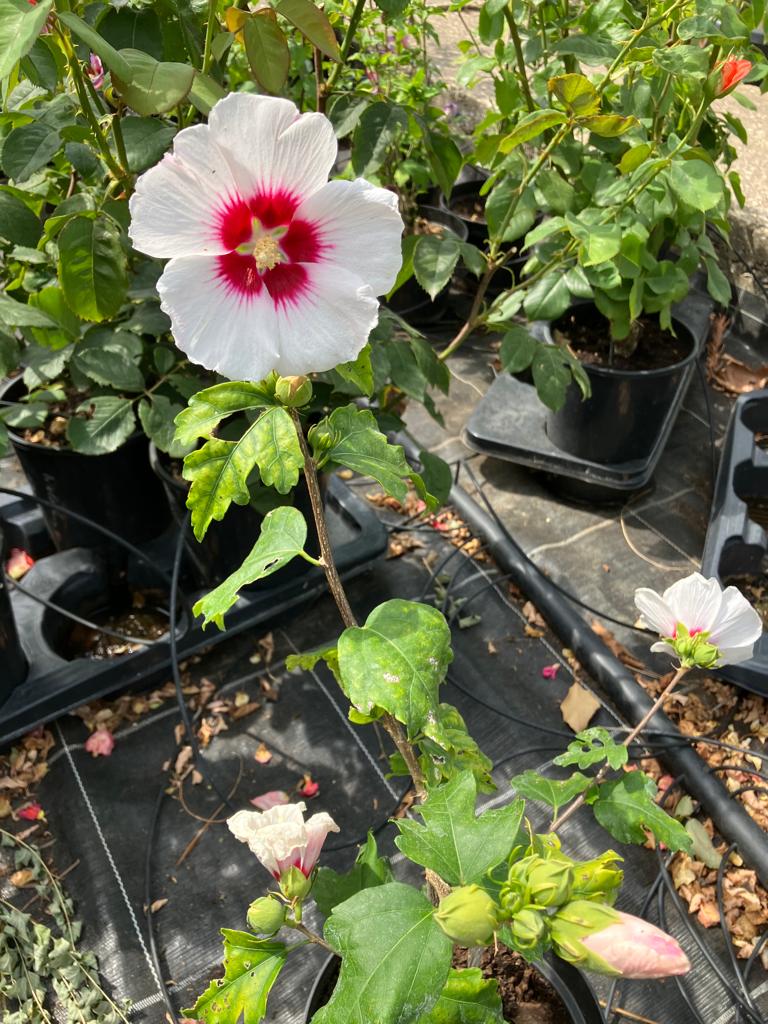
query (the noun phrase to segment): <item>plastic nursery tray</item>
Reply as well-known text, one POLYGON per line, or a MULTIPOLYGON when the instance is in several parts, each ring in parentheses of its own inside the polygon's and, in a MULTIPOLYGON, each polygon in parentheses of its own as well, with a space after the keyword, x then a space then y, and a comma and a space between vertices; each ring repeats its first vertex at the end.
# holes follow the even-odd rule
MULTIPOLYGON (((109 659, 77 658, 66 660, 55 635, 62 630, 62 616, 16 590, 11 597, 18 632, 29 663, 29 674, 0 707, 0 745, 88 701, 134 686, 149 686, 170 667, 170 650, 168 642, 159 642, 131 653, 109 659)), ((281 583, 279 574, 241 593, 239 600, 226 617, 226 632, 211 626, 204 632, 198 619, 178 641, 178 655, 180 659, 242 631, 268 622, 325 591, 326 583, 323 571, 309 566, 303 575, 281 583)), ((329 531, 340 573, 346 578, 360 571, 387 550, 387 531, 369 504, 355 495, 338 477, 332 477, 325 500, 329 531)), ((106 591, 106 567, 99 551, 76 547, 40 559, 24 580, 22 585, 32 593, 76 612, 83 601, 87 604, 106 591)), ((152 579, 145 566, 137 563, 128 565, 128 577, 145 587, 152 579)), ((205 590, 186 594, 190 607, 205 590)), ((87 611, 79 612, 86 619, 87 611)))
MULTIPOLYGON (((648 458, 620 463, 600 464, 564 452, 551 441, 546 430, 547 411, 538 398, 535 387, 506 373, 499 374, 472 414, 465 430, 466 444, 480 453, 516 463, 552 476, 566 478, 560 488, 575 497, 599 500, 617 498, 645 487, 653 474, 678 414, 695 368, 695 359, 684 371, 673 401, 659 429, 655 446, 648 458)), ((709 333, 712 300, 701 292, 692 291, 685 300, 674 307, 673 315, 690 329, 696 341, 697 359, 709 333)))
MULTIPOLYGON (((703 552, 701 571, 705 577, 716 577, 723 583, 734 577, 764 573, 768 561, 768 452, 761 442, 761 436, 768 436, 768 389, 741 396, 734 405, 723 449, 703 552)), ((764 632, 750 661, 727 666, 718 672, 726 680, 768 697, 768 634, 764 632)))

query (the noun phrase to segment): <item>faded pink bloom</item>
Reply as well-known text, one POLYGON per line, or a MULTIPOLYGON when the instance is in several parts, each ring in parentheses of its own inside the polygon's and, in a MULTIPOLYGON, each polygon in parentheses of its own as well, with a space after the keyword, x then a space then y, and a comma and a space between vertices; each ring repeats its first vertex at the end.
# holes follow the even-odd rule
POLYGON ((560 665, 556 663, 555 664, 544 666, 541 671, 542 677, 546 679, 554 679, 559 671, 560 665))
POLYGON ((261 795, 251 799, 250 803, 262 811, 267 811, 274 807, 289 803, 289 795, 284 791, 269 791, 261 795))
POLYGON ((306 808, 304 802, 273 807, 263 813, 241 810, 226 821, 229 829, 238 840, 245 842, 267 870, 278 880, 292 867, 297 867, 307 878, 314 869, 324 842, 329 832, 339 832, 339 827, 325 811, 314 815, 304 823, 303 814, 306 808))
POLYGON ((86 72, 90 78, 95 89, 99 89, 103 86, 105 78, 105 71, 101 60, 96 54, 91 53, 89 59, 89 65, 86 69, 86 72))
POLYGON ((84 747, 92 756, 110 756, 115 746, 115 742, 113 734, 107 729, 98 729, 91 734, 86 741, 84 747))
POLYGON ((16 580, 20 580, 34 566, 35 561, 25 550, 18 548, 12 548, 9 553, 9 557, 5 565, 6 572, 11 579, 16 580))
POLYGON ((618 911, 621 920, 600 931, 582 938, 582 944, 626 978, 651 979, 686 974, 691 966, 688 958, 674 938, 650 923, 637 917, 618 911))

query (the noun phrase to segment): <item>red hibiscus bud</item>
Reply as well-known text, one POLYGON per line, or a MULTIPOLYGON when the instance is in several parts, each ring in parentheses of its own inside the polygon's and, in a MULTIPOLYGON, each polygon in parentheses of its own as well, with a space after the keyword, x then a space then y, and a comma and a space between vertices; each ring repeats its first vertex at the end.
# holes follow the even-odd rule
POLYGON ((14 580, 19 580, 35 565, 35 560, 25 551, 19 548, 12 548, 5 566, 8 576, 14 580))
POLYGON ((115 746, 115 742, 113 734, 107 729, 98 729, 91 734, 86 741, 84 747, 93 757, 102 756, 110 756, 115 746))
POLYGON ((746 77, 752 68, 752 64, 749 60, 743 59, 729 59, 722 64, 721 69, 721 78, 719 91, 719 95, 723 94, 734 87, 746 77))
POLYGON ((626 978, 649 979, 685 974, 690 970, 690 962, 675 939, 655 926, 634 916, 618 912, 621 920, 595 933, 582 937, 581 944, 604 961, 626 978))

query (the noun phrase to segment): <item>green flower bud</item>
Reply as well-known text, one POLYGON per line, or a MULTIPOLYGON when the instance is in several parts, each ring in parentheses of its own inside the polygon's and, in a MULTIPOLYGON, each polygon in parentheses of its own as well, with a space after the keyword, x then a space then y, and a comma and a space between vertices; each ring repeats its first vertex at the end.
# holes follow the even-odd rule
POLYGON ((682 666, 709 669, 716 667, 720 657, 720 652, 717 646, 708 642, 709 633, 703 631, 690 633, 682 623, 678 623, 676 629, 674 638, 664 638, 671 644, 679 658, 682 666))
POLYGON ((554 952, 563 959, 586 969, 608 974, 618 973, 610 964, 584 945, 583 940, 621 920, 619 913, 608 906, 587 900, 574 900, 563 907, 549 920, 554 952))
POLYGON ((476 884, 455 888, 448 896, 441 900, 434 916, 443 931, 455 942, 463 946, 481 946, 489 943, 498 925, 499 915, 499 908, 490 896, 476 884))
POLYGON ((534 952, 546 937, 548 928, 547 918, 538 911, 532 908, 523 908, 514 918, 510 924, 510 930, 516 950, 524 954, 528 952, 534 952))
POLYGON ((300 900, 304 899, 308 894, 312 885, 311 879, 305 876, 303 872, 294 865, 282 874, 279 880, 280 889, 283 894, 289 901, 300 900))
POLYGON ((247 922, 250 929, 257 934, 265 936, 271 936, 277 933, 283 925, 285 918, 285 906, 277 900, 270 897, 262 897, 253 901, 250 905, 247 912, 247 922))
POLYGON ((525 881, 520 879, 513 878, 508 880, 501 886, 499 897, 503 918, 509 918, 514 916, 527 902, 527 892, 525 881))
POLYGON ((540 907, 562 906, 569 899, 572 885, 573 875, 570 862, 565 858, 554 856, 549 859, 538 858, 536 863, 528 870, 528 890, 530 903, 540 907))
POLYGON ((573 885, 571 891, 571 899, 585 899, 612 904, 615 899, 623 878, 623 871, 613 865, 622 859, 616 852, 608 850, 598 858, 585 862, 573 864, 573 885))
POLYGON ((313 391, 311 381, 305 376, 288 376, 278 378, 275 389, 275 396, 284 406, 297 408, 305 405, 311 400, 313 391))
POLYGON ((308 433, 308 440, 315 452, 322 452, 330 450, 337 441, 336 433, 330 426, 327 420, 324 419, 310 429, 308 433))

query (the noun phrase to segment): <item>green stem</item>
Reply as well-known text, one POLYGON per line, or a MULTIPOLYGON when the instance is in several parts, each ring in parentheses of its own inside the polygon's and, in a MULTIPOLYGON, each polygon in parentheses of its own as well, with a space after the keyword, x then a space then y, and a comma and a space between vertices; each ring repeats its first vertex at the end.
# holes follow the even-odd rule
POLYGON ((531 92, 527 74, 521 40, 517 24, 514 17, 512 1, 504 9, 504 15, 507 22, 515 51, 518 70, 518 75, 528 111, 533 112, 536 108, 531 92))
POLYGON ((361 19, 365 6, 366 0, 356 0, 355 6, 352 12, 340 49, 340 58, 339 62, 335 64, 327 80, 325 87, 326 94, 332 90, 347 59, 353 40, 361 19))
POLYGON ((214 27, 216 23, 216 16, 217 0, 209 0, 208 7, 208 19, 207 19, 201 70, 206 75, 209 71, 212 59, 211 47, 212 43, 214 27))
POLYGON ((126 178, 132 177, 129 168, 128 159, 122 130, 121 119, 121 107, 112 117, 111 125, 117 151, 120 162, 124 170, 126 178))
POLYGON ((78 59, 71 46, 67 45, 70 70, 83 113, 91 128, 104 161, 112 174, 118 180, 123 180, 126 176, 126 172, 115 161, 105 136, 91 106, 83 76, 78 59))

